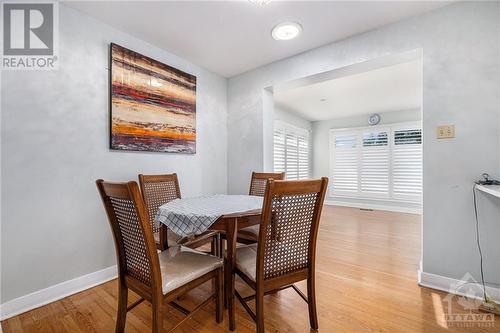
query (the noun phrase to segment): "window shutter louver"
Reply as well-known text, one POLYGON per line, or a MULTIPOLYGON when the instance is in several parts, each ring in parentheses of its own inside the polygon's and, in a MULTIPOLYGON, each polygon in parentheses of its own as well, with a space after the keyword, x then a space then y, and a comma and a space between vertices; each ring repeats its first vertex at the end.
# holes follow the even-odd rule
POLYGON ((404 198, 414 197, 418 198, 422 193, 422 133, 420 129, 411 128, 413 129, 395 130, 394 133, 393 163, 393 192, 395 197, 404 198))
POLYGON ((309 135, 306 130, 298 128, 280 122, 276 122, 274 130, 274 172, 286 172, 286 179, 305 179, 309 178, 309 135))
POLYGON ((286 174, 288 179, 298 179, 298 153, 297 136, 293 133, 287 133, 286 136, 286 174))
POLYGON ((331 130, 331 185, 332 195, 339 196, 380 199, 392 199, 410 202, 421 202, 422 186, 422 131, 419 124, 397 124, 389 126, 382 126, 344 130, 331 130))
POLYGON ((332 159, 334 164, 333 164, 332 187, 333 192, 343 193, 351 193, 356 194, 358 191, 358 161, 357 136, 354 134, 347 134, 343 135, 334 136, 332 144, 333 148, 332 150, 333 154, 332 159))
POLYGON ((309 178, 309 146, 308 137, 304 135, 298 135, 298 168, 299 170, 298 175, 298 179, 305 179, 309 178))
POLYGON ((390 162, 388 140, 388 134, 385 130, 378 132, 367 132, 363 133, 363 145, 361 149, 361 192, 371 195, 385 197, 389 196, 389 172, 390 162))
POLYGON ((285 133, 284 129, 280 128, 275 128, 274 133, 274 172, 285 172, 285 137, 285 133))

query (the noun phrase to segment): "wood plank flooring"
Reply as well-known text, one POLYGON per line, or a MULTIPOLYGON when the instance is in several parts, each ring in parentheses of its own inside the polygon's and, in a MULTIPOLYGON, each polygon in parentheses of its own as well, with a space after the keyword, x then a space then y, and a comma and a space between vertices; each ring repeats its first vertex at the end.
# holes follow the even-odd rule
MULTIPOLYGON (((495 327, 447 327, 442 316, 447 310, 447 303, 443 300, 445 293, 417 286, 417 271, 421 253, 421 223, 418 215, 362 210, 330 206, 325 206, 319 234, 317 257, 317 295, 320 332, 328 333, 399 332, 405 333, 416 332, 434 333, 457 332, 500 332, 500 315, 496 318, 495 327)), ((15 317, 2 322, 3 332, 114 332, 117 289, 115 280, 15 317)), ((266 332, 310 333, 307 306, 293 290, 289 289, 266 297, 265 306, 266 332)), ((190 333, 227 332, 227 312, 223 323, 215 324, 213 303, 206 307, 175 331, 190 333)), ((145 302, 128 313, 126 332, 151 332, 151 307, 145 302)), ((237 301, 236 333, 255 332, 255 325, 237 301)), ((181 303, 189 307, 201 301, 209 292, 211 285, 207 284, 198 290, 194 291, 182 299, 181 303)), ((172 327, 182 316, 172 308, 165 316, 165 328, 172 327)), ((466 313, 455 301, 453 305, 453 312, 466 313)), ((250 294, 239 282, 236 287, 244 294, 250 294)), ((132 293, 129 302, 136 300, 137 296, 132 293)), ((298 285, 305 292, 304 283, 298 285)))

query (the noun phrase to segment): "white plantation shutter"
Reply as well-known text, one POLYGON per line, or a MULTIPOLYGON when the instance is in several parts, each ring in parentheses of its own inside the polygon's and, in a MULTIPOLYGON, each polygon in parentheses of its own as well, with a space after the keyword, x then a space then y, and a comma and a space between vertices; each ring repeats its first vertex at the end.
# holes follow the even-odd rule
POLYGON ((298 179, 305 179, 309 178, 309 142, 308 135, 298 134, 297 138, 298 142, 298 179))
POLYGON ((285 172, 285 165, 286 167, 285 160, 285 133, 284 129, 280 128, 275 128, 274 131, 274 172, 285 172))
POLYGON ((394 129, 394 136, 393 159, 393 195, 402 199, 414 197, 417 198, 421 196, 422 192, 422 132, 420 128, 410 128, 403 129, 394 129))
POLYGON ((286 134, 286 173, 287 179, 298 179, 298 172, 299 174, 298 165, 298 152, 297 135, 291 131, 286 134))
POLYGON ((420 124, 398 124, 384 127, 378 126, 366 128, 358 128, 346 130, 331 130, 330 142, 331 152, 331 194, 335 196, 344 196, 364 198, 372 198, 401 200, 420 203, 422 190, 422 133, 420 124))
POLYGON ((274 172, 286 172, 286 179, 305 179, 309 178, 309 134, 307 130, 298 128, 281 122, 276 122, 274 130, 274 172))
POLYGON ((385 197, 389 196, 389 177, 390 155, 388 135, 388 131, 384 130, 382 131, 368 131, 362 133, 362 142, 360 164, 361 162, 361 171, 360 192, 368 195, 385 197))
POLYGON ((350 133, 341 133, 343 134, 334 135, 332 144, 333 146, 332 152, 333 154, 332 159, 333 163, 332 186, 333 191, 337 193, 352 193, 357 194, 358 190, 358 162, 357 135, 350 133))

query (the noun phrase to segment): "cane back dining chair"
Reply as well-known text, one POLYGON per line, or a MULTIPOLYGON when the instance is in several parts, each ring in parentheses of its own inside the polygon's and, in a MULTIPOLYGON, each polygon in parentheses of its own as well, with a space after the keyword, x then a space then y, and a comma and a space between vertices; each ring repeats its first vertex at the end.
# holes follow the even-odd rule
POLYGON ((155 244, 147 212, 136 182, 118 183, 105 182, 101 179, 96 181, 97 186, 106 211, 113 235, 118 263, 118 306, 116 328, 116 333, 124 331, 127 312, 145 300, 152 303, 152 333, 164 332, 162 312, 168 304, 186 315, 184 319, 175 325, 170 331, 176 328, 188 319, 199 309, 215 299, 216 305, 216 320, 219 324, 222 320, 222 285, 223 281, 222 272, 223 259, 202 253, 180 245, 158 253, 155 244), (191 312, 174 301, 180 296, 211 279, 215 292, 191 312), (128 294, 129 289, 140 295, 141 299, 127 306, 128 294))
POLYGON ((158 249, 163 250, 171 246, 182 245, 192 248, 197 248, 206 244, 210 243, 211 247, 211 254, 216 254, 219 248, 220 238, 219 233, 212 231, 207 231, 201 234, 191 238, 186 238, 180 237, 174 233, 165 226, 154 223, 155 216, 160 206, 175 199, 181 199, 181 194, 177 174, 173 174, 155 175, 148 175, 138 174, 139 182, 141 189, 142 196, 147 208, 150 223, 152 227, 156 243, 158 249))
MULTIPOLYGON (((250 184, 249 195, 258 196, 264 197, 267 182, 269 179, 278 180, 285 180, 285 172, 275 173, 264 173, 252 172, 252 175, 250 184)), ((237 242, 244 244, 250 244, 257 243, 258 239, 259 231, 259 225, 254 225, 240 230, 237 235, 237 242)))
MULTIPOLYGON (((235 295, 256 323, 258 333, 264 333, 264 295, 276 292, 283 289, 291 287, 307 302, 309 310, 310 325, 312 329, 318 329, 315 290, 315 263, 316 243, 321 212, 328 181, 327 177, 316 180, 284 181, 268 180, 263 206, 258 243, 237 247, 235 273, 256 292, 253 296, 243 297, 235 290, 229 290, 229 302, 234 302, 235 295), (293 283, 307 279, 307 297, 293 283), (256 302, 256 313, 252 311, 247 302, 254 298, 256 302)), ((229 323, 234 322, 234 306, 230 306, 230 318, 229 323)), ((234 284, 230 284, 230 288, 234 288, 234 284)))

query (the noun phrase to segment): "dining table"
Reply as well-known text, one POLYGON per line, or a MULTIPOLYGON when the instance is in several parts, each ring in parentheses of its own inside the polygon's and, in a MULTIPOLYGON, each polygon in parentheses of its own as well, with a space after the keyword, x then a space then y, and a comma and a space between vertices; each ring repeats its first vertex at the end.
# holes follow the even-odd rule
MULTIPOLYGON (((233 270, 235 266, 236 256, 237 234, 240 229, 259 224, 261 219, 263 197, 244 195, 223 195, 219 194, 199 197, 176 199, 160 206, 155 218, 155 223, 160 223, 160 232, 166 234, 167 228, 180 236, 187 237, 200 234, 208 230, 219 231, 225 233, 226 242, 224 272, 226 305, 231 312, 234 307, 234 299, 230 293, 234 288, 234 279, 233 270)), ((235 325, 234 319, 229 321, 229 329, 234 329, 235 325)), ((224 257, 224 253, 219 254, 224 257)))

